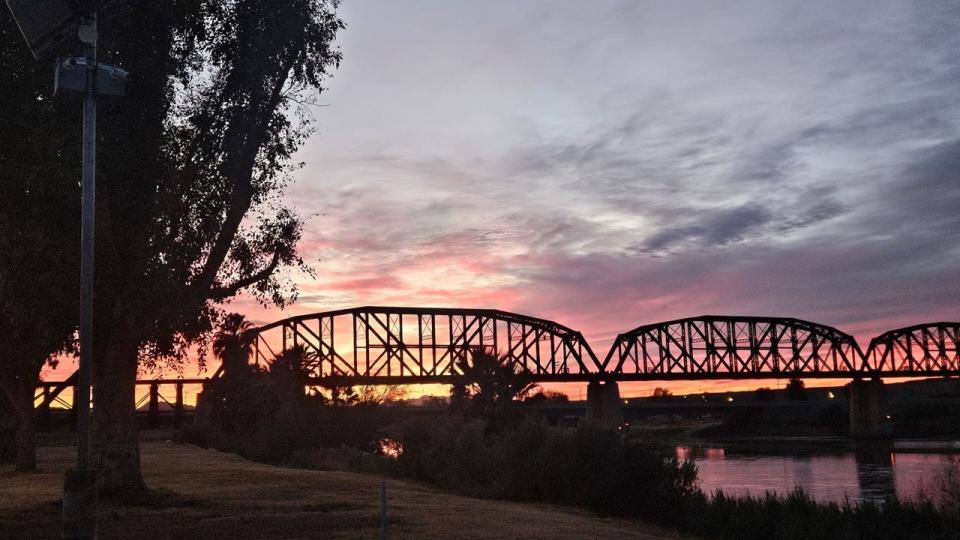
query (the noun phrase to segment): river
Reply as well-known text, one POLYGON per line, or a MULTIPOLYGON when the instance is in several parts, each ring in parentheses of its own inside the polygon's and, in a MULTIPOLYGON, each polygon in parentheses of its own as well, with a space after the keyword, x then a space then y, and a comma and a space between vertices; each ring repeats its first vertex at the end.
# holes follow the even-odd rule
POLYGON ((679 459, 694 459, 698 466, 701 488, 710 495, 718 489, 729 495, 762 495, 766 492, 789 493, 798 485, 816 500, 838 502, 864 500, 881 501, 888 496, 895 495, 902 499, 916 499, 925 494, 937 498, 935 486, 939 475, 960 457, 947 447, 956 446, 952 443, 913 443, 909 442, 857 444, 841 441, 819 441, 803 440, 794 445, 787 442, 772 444, 758 441, 753 443, 685 443, 676 447, 679 459))

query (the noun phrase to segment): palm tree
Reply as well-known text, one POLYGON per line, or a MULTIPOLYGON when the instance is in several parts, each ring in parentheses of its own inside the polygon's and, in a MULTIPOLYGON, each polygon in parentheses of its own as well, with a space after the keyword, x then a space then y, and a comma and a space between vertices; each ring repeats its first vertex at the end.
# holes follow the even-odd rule
POLYGON ((451 403, 454 408, 461 409, 467 416, 480 417, 496 423, 503 419, 511 408, 515 400, 522 399, 531 393, 537 386, 531 379, 529 374, 519 369, 518 365, 506 356, 499 356, 482 348, 475 348, 457 361, 457 367, 463 376, 451 387, 451 403))
POLYGON ((297 344, 276 354, 269 365, 268 372, 275 385, 281 399, 285 404, 291 399, 298 403, 306 395, 305 391, 308 380, 316 367, 317 357, 302 344, 297 344))
POLYGON ((240 313, 230 313, 225 316, 212 342, 212 349, 214 353, 221 361, 221 368, 225 375, 237 374, 243 371, 252 350, 254 336, 249 332, 254 326, 240 313))

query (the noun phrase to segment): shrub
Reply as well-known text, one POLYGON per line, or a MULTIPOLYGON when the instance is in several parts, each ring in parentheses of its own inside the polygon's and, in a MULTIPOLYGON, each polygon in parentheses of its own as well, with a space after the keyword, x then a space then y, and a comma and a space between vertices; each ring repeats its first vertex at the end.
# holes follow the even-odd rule
POLYGON ((400 426, 394 436, 403 445, 395 466, 398 474, 434 483, 469 495, 516 500, 549 502, 587 507, 602 514, 641 517, 678 524, 688 500, 700 497, 696 484, 696 469, 692 464, 679 462, 671 449, 642 440, 634 434, 587 425, 576 428, 559 428, 528 420, 495 432, 485 429, 483 422, 446 418, 408 421, 400 426))
POLYGON ((303 391, 298 351, 294 349, 278 356, 267 372, 248 365, 242 371, 237 368, 230 375, 209 382, 202 395, 197 424, 183 431, 183 440, 202 446, 211 446, 256 460, 270 463, 300 465, 294 455, 297 451, 348 446, 373 454, 377 452, 381 428, 393 420, 394 408, 380 403, 388 398, 378 395, 377 399, 344 401, 332 400, 318 393, 307 395, 303 391))
POLYGON ((854 538, 883 540, 940 539, 956 538, 958 522, 956 512, 940 511, 930 502, 907 503, 891 498, 883 503, 865 502, 854 504, 821 503, 813 500, 798 488, 788 496, 769 493, 762 497, 729 497, 719 491, 709 502, 704 502, 697 519, 686 522, 683 529, 708 537, 743 540, 814 540, 824 538, 854 538))

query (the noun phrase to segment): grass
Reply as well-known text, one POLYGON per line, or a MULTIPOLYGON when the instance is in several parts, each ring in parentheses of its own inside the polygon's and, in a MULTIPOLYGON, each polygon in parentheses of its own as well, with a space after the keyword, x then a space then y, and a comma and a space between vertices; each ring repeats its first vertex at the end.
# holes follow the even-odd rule
MULTIPOLYGON (((150 491, 137 501, 101 501, 98 518, 100 538, 376 538, 379 530, 379 476, 352 473, 298 470, 250 462, 232 454, 166 442, 146 442, 141 445, 143 469, 150 491)), ((581 510, 557 506, 484 500, 454 495, 419 483, 389 479, 387 485, 389 538, 677 538, 676 534, 634 521, 601 518, 581 510)), ((72 447, 39 449, 40 473, 15 474, 10 466, 0 466, 0 538, 58 538, 63 471, 73 462, 72 447)))

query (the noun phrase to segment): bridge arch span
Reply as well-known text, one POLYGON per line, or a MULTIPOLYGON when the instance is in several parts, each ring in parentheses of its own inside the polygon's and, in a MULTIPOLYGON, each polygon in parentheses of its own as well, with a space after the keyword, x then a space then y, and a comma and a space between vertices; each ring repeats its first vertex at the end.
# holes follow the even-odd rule
POLYGON ((960 341, 960 322, 936 322, 920 324, 888 331, 872 339, 866 355, 866 360, 871 370, 881 375, 918 376, 937 376, 956 375, 960 369, 960 353, 957 348, 960 341))
POLYGON ((496 353, 517 366, 538 382, 586 381, 595 378, 601 368, 600 362, 581 333, 553 321, 493 309, 429 308, 366 306, 290 317, 249 331, 254 335, 252 361, 263 364, 280 352, 292 346, 303 345, 312 356, 313 381, 319 384, 394 384, 451 383, 461 374, 456 362, 472 350, 480 348, 496 353))
POLYGON ((866 374, 867 367, 858 344, 852 336, 833 327, 793 318, 705 315, 641 326, 618 336, 604 360, 603 367, 606 376, 617 380, 746 379, 802 377, 848 377, 866 374))

